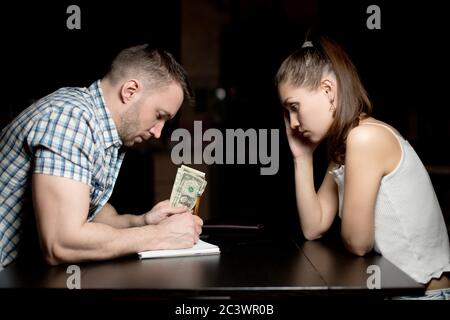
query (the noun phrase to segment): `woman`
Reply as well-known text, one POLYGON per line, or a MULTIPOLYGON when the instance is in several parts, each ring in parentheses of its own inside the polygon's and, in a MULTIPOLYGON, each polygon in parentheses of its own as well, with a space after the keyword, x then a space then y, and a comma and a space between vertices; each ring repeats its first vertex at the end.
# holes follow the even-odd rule
POLYGON ((287 135, 295 166, 296 199, 302 230, 307 240, 317 239, 330 228, 338 211, 341 219, 341 234, 344 244, 349 251, 362 257, 373 249, 385 257, 415 280, 426 285, 426 298, 448 298, 450 294, 450 280, 446 272, 450 271, 450 252, 448 235, 440 207, 426 169, 409 143, 392 127, 370 116, 372 107, 354 66, 345 52, 336 43, 324 37, 319 37, 315 40, 307 39, 301 48, 289 56, 282 64, 276 76, 276 81, 281 102, 285 110, 285 120, 287 135), (313 153, 317 145, 326 138, 328 139, 330 164, 320 189, 316 192, 313 180, 313 153))

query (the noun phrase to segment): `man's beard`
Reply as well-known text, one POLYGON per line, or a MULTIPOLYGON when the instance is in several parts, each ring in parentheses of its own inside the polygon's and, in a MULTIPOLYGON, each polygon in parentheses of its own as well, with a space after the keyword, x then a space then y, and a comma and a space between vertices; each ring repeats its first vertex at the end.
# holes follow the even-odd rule
POLYGON ((120 138, 125 146, 130 147, 135 143, 136 135, 139 129, 139 115, 138 111, 139 107, 139 100, 135 104, 130 107, 130 109, 123 113, 120 117, 120 123, 118 127, 118 133, 120 138))

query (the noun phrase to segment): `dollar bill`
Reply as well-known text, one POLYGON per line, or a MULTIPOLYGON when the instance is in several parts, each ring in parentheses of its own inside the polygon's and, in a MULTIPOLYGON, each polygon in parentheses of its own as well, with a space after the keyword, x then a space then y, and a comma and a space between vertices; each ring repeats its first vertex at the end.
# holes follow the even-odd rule
POLYGON ((204 191, 206 187, 207 183, 205 179, 205 173, 195 169, 183 165, 179 168, 178 168, 171 194, 170 198, 170 202, 172 206, 178 206, 183 205, 187 207, 192 210, 196 203, 197 196, 201 196, 204 191))

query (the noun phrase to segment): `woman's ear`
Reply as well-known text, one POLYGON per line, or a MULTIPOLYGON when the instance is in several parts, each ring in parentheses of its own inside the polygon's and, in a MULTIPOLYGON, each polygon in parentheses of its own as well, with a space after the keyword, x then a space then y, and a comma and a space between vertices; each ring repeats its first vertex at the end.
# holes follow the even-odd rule
POLYGON ((321 89, 326 96, 327 96, 331 103, 335 98, 335 94, 336 88, 335 81, 329 77, 324 77, 321 81, 321 86, 320 84, 321 89))

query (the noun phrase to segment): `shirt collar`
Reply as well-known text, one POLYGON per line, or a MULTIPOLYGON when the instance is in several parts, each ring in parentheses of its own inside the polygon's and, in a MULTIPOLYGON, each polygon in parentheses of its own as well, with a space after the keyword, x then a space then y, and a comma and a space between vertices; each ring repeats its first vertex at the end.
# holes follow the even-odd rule
POLYGON ((115 147, 119 148, 122 146, 122 142, 119 136, 116 126, 110 113, 106 105, 101 88, 100 84, 100 80, 96 80, 88 89, 95 103, 96 108, 95 109, 101 125, 106 149, 114 145, 115 147))

